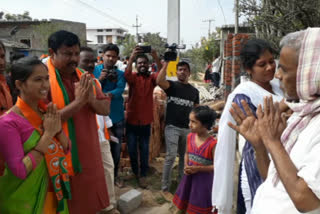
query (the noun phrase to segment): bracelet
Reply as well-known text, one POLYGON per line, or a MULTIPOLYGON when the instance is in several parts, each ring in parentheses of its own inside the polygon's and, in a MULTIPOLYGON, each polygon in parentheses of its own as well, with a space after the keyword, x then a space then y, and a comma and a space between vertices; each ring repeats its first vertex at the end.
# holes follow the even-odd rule
POLYGON ((32 163, 32 161, 30 157, 29 156, 25 156, 22 160, 22 161, 24 164, 26 168, 27 175, 31 172, 33 168, 32 163))

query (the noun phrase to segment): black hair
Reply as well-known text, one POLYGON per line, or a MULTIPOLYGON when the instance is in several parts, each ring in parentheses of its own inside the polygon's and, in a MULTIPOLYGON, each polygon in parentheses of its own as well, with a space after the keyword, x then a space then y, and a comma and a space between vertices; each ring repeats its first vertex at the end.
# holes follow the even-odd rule
POLYGON ((276 53, 275 52, 275 51, 267 41, 260 39, 251 39, 245 44, 240 53, 240 57, 242 62, 243 67, 246 69, 252 69, 252 68, 256 62, 264 52, 268 50, 272 54, 276 53))
POLYGON ((191 71, 190 66, 188 62, 184 61, 180 61, 177 65, 178 66, 176 66, 178 70, 178 67, 183 66, 187 66, 187 67, 190 73, 191 71))
POLYGON ((60 30, 50 35, 48 39, 48 47, 50 48, 56 53, 58 49, 64 45, 68 47, 73 47, 71 46, 78 45, 80 48, 80 42, 79 37, 75 34, 74 33, 63 30, 60 30))
POLYGON ((13 63, 15 61, 20 59, 21 58, 25 57, 26 56, 22 53, 16 52, 17 53, 13 53, 10 57, 10 62, 13 63))
POLYGON ((6 51, 6 50, 3 42, 0 40, 0 49, 1 47, 4 51, 5 53, 6 51))
POLYGON ((87 51, 88 52, 92 52, 93 53, 94 52, 92 48, 84 46, 82 47, 80 47, 80 52, 87 51))
POLYGON ((47 70, 47 67, 43 64, 41 60, 40 60, 36 57, 22 57, 24 58, 20 58, 17 62, 12 65, 11 70, 11 83, 13 87, 14 91, 14 93, 17 93, 17 90, 15 85, 15 81, 18 80, 22 82, 24 82, 30 77, 33 72, 34 67, 38 65, 43 65, 47 70))
POLYGON ((215 111, 208 106, 204 105, 206 106, 198 106, 193 108, 191 112, 194 113, 196 119, 200 121, 202 125, 203 125, 209 130, 211 129, 214 124, 217 117, 217 115, 215 111))
POLYGON ((137 55, 136 58, 136 63, 139 58, 143 58, 147 60, 148 63, 149 61, 149 59, 145 54, 141 53, 137 55))
POLYGON ((108 51, 115 51, 118 56, 119 54, 119 50, 118 46, 112 43, 108 43, 110 44, 105 45, 102 47, 103 53, 106 53, 108 51))

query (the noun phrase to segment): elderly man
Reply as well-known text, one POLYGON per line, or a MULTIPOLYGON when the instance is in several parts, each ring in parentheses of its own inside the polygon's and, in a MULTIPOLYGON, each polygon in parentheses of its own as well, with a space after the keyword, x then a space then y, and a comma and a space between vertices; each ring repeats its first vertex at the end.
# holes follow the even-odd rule
POLYGON ((257 113, 258 119, 255 118, 244 101, 241 103, 244 105, 247 117, 235 104, 230 111, 238 125, 229 123, 230 126, 239 132, 250 141, 255 149, 258 166, 260 172, 264 172, 268 171, 266 180, 258 189, 253 204, 251 214, 263 214, 270 213, 277 214, 288 213, 292 214, 301 213, 307 213, 311 214, 320 213, 320 134, 319 130, 320 124, 320 66, 319 62, 320 50, 320 28, 310 28, 306 30, 289 34, 282 39, 280 43, 281 47, 279 66, 276 76, 281 82, 282 86, 286 93, 286 103, 293 113, 287 121, 286 116, 278 103, 273 104, 272 98, 265 98, 263 112, 261 106, 258 107, 257 113), (270 154, 271 160, 269 158, 268 153, 270 154))

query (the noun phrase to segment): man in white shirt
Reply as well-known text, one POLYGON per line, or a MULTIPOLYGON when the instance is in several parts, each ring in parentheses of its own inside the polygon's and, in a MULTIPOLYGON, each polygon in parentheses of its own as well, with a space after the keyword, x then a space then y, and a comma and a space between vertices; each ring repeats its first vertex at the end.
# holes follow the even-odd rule
POLYGON ((258 107, 257 113, 258 119, 254 117, 249 108, 243 100, 247 117, 235 104, 230 111, 238 125, 228 124, 233 128, 242 134, 252 144, 255 149, 258 167, 260 173, 267 173, 266 181, 258 188, 253 204, 251 214, 281 214, 286 213, 291 214, 306 213, 311 214, 320 213, 320 134, 319 130, 320 124, 320 66, 319 62, 320 52, 320 28, 308 28, 310 29, 289 34, 284 37, 280 43, 281 49, 279 65, 276 77, 281 81, 282 87, 286 93, 286 103, 293 112, 290 118, 286 122, 285 114, 277 103, 273 104, 272 98, 265 98, 263 112, 261 106, 258 107))

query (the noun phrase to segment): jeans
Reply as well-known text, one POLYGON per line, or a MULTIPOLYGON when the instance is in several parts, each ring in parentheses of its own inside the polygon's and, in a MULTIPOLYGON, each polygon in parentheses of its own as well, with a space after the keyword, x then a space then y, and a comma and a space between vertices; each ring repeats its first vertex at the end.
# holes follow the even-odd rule
POLYGON ((189 129, 185 128, 181 128, 171 125, 166 125, 165 130, 166 153, 166 155, 164 165, 162 181, 162 190, 165 191, 169 191, 171 183, 171 178, 172 168, 177 155, 178 153, 179 155, 179 172, 178 177, 179 181, 182 178, 184 169, 184 157, 186 149, 186 140, 187 136, 190 131, 189 129))
POLYGON ((118 174, 118 166, 120 161, 121 149, 121 145, 123 140, 124 130, 124 121, 120 121, 118 122, 113 124, 113 125, 110 129, 115 136, 119 141, 119 143, 111 142, 110 143, 112 156, 114 163, 114 177, 116 178, 118 174))
POLYGON ((127 123, 126 127, 127 143, 128 151, 130 158, 131 165, 133 173, 137 176, 139 176, 138 154, 137 147, 138 145, 140 156, 140 176, 142 177, 146 177, 149 166, 148 164, 149 158, 149 142, 151 130, 151 125, 132 125, 127 123))

